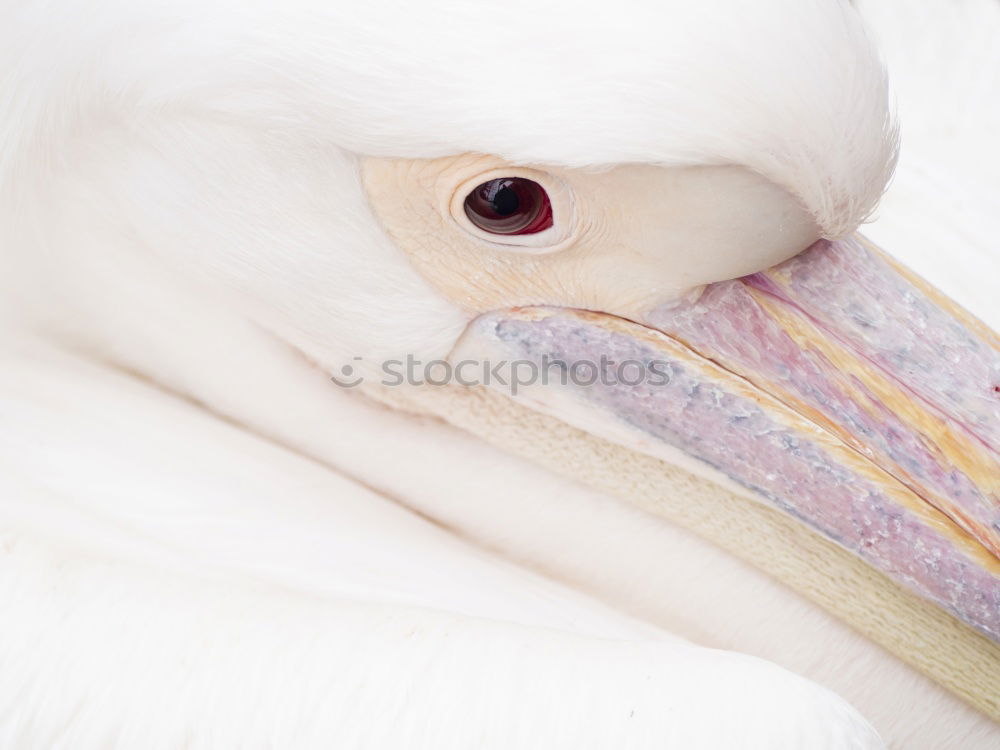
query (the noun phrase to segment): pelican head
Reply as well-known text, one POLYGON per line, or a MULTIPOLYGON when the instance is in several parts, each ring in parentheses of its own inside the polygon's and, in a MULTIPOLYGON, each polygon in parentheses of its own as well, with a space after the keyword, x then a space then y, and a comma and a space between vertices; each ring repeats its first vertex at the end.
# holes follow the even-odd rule
MULTIPOLYGON (((372 379, 390 359, 555 363, 566 373, 576 361, 635 362, 639 374, 582 384, 569 377, 531 380, 515 396, 576 425, 677 462, 803 520, 994 638, 1000 638, 1000 350, 994 335, 854 232, 871 214, 893 171, 897 144, 883 67, 852 7, 835 0, 558 2, 454 3, 234 3, 213 0, 214 13, 183 13, 188 3, 140 3, 105 14, 71 4, 57 64, 36 57, 35 89, 13 92, 2 187, 47 208, 44 222, 20 199, 11 237, 22 246, 75 249, 21 260, 20 276, 60 278, 60 302, 19 299, 49 323, 66 299, 79 311, 129 299, 134 307, 196 304, 215 317, 264 332, 334 377, 348 367, 372 379), (132 42, 103 48, 99 40, 127 21, 132 42)), ((159 338, 181 339, 204 332, 149 329, 141 346, 95 332, 92 318, 63 315, 61 325, 141 369, 156 370, 148 353, 159 338)), ((105 310, 107 330, 137 324, 105 310)))

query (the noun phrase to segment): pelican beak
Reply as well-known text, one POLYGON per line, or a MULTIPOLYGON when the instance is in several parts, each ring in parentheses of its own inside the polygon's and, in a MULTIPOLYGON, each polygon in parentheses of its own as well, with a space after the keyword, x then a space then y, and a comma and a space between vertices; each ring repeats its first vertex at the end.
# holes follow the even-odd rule
POLYGON ((654 309, 640 323, 597 312, 555 308, 518 308, 488 313, 473 320, 451 358, 504 362, 504 374, 493 385, 566 422, 646 453, 684 465, 751 498, 779 507, 994 639, 1000 635, 1000 338, 948 299, 859 236, 838 242, 821 241, 783 264, 741 279, 711 284, 692 297, 654 309))

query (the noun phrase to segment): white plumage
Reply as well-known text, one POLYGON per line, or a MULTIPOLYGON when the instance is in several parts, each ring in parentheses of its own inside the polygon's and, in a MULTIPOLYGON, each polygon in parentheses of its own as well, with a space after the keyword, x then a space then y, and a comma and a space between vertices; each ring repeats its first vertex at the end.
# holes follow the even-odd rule
MULTIPOLYGON (((1 95, 5 333, 0 464, 0 745, 7 747, 718 747, 875 747, 877 741, 862 720, 833 694, 757 659, 691 648, 675 636, 766 657, 837 690, 895 746, 968 748, 995 744, 996 727, 813 606, 691 536, 432 423, 383 410, 333 388, 270 334, 316 349, 374 357, 417 345, 430 355, 447 350, 465 319, 409 269, 369 216, 348 150, 424 156, 486 149, 520 161, 736 162, 755 167, 802 198, 833 235, 867 213, 884 177, 844 164, 816 166, 846 134, 834 121, 886 126, 874 105, 881 79, 850 58, 837 70, 811 69, 808 51, 842 15, 833 3, 774 3, 774 12, 812 33, 774 41, 776 15, 706 3, 694 37, 678 24, 635 24, 619 5, 568 18, 559 49, 593 69, 592 86, 574 93, 593 121, 545 108, 549 79, 523 100, 469 70, 461 91, 426 92, 405 83, 415 62, 459 67, 482 49, 458 22, 440 25, 436 58, 424 60, 401 32, 383 49, 385 27, 411 28, 422 5, 395 7, 389 15, 356 7, 237 5, 113 7, 35 2, 10 10, 1 95), (728 100, 770 69, 784 77, 770 108, 757 113, 673 91, 681 113, 649 112, 650 123, 671 119, 676 128, 636 132, 634 115, 606 104, 622 81, 644 80, 641 69, 601 48, 593 29, 623 23, 645 55, 702 62, 691 73, 703 88, 736 70, 728 100), (372 13, 352 52, 323 45, 341 14, 372 13), (315 64, 328 58, 349 71, 351 86, 334 85, 315 64), (718 55, 693 55, 711 41, 718 55), (824 97, 802 93, 811 79, 824 97)), ((909 260, 994 325, 1000 318, 989 295, 995 221, 956 197, 940 225, 929 215, 925 166, 907 155, 905 129, 901 171, 872 235, 917 248, 909 260), (942 246, 970 248, 968 273, 933 261, 942 246)), ((953 141, 913 126, 941 185, 978 184, 972 203, 996 183, 978 158, 941 160, 953 141)), ((552 54, 556 46, 526 9, 490 31, 501 72, 505 55, 552 54)), ((889 54, 911 54, 920 19, 871 3, 889 54)), ((971 3, 935 12, 958 30, 998 23, 996 6, 971 3)), ((905 115, 915 99, 907 73, 924 67, 892 56, 905 115)), ((891 164, 891 137, 859 145, 890 152, 858 154, 858 163, 891 164)), ((984 105, 961 125, 968 144, 995 113, 984 105)), ((448 6, 456 20, 475 5, 448 6)))

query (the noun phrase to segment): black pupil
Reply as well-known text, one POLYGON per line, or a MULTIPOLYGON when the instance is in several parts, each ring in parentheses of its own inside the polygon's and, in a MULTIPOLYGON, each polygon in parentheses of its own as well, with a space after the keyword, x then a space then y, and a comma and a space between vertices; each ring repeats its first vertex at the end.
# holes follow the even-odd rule
POLYGON ((475 226, 492 234, 522 234, 537 233, 552 226, 552 210, 548 197, 541 185, 531 180, 517 177, 503 177, 481 183, 466 196, 464 204, 465 213, 475 226))
POLYGON ((507 185, 503 185, 494 195, 491 202, 491 206, 496 213, 502 216, 507 216, 517 211, 520 205, 520 201, 516 192, 507 185))

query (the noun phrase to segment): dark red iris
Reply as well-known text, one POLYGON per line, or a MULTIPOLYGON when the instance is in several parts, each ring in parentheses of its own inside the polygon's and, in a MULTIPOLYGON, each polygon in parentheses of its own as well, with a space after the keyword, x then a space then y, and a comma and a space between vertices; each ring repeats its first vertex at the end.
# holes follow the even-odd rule
POLYGON ((489 233, 501 235, 520 235, 537 233, 552 226, 552 208, 545 190, 537 183, 531 180, 515 177, 492 179, 476 187, 466 198, 464 204, 465 213, 476 226, 489 233))

